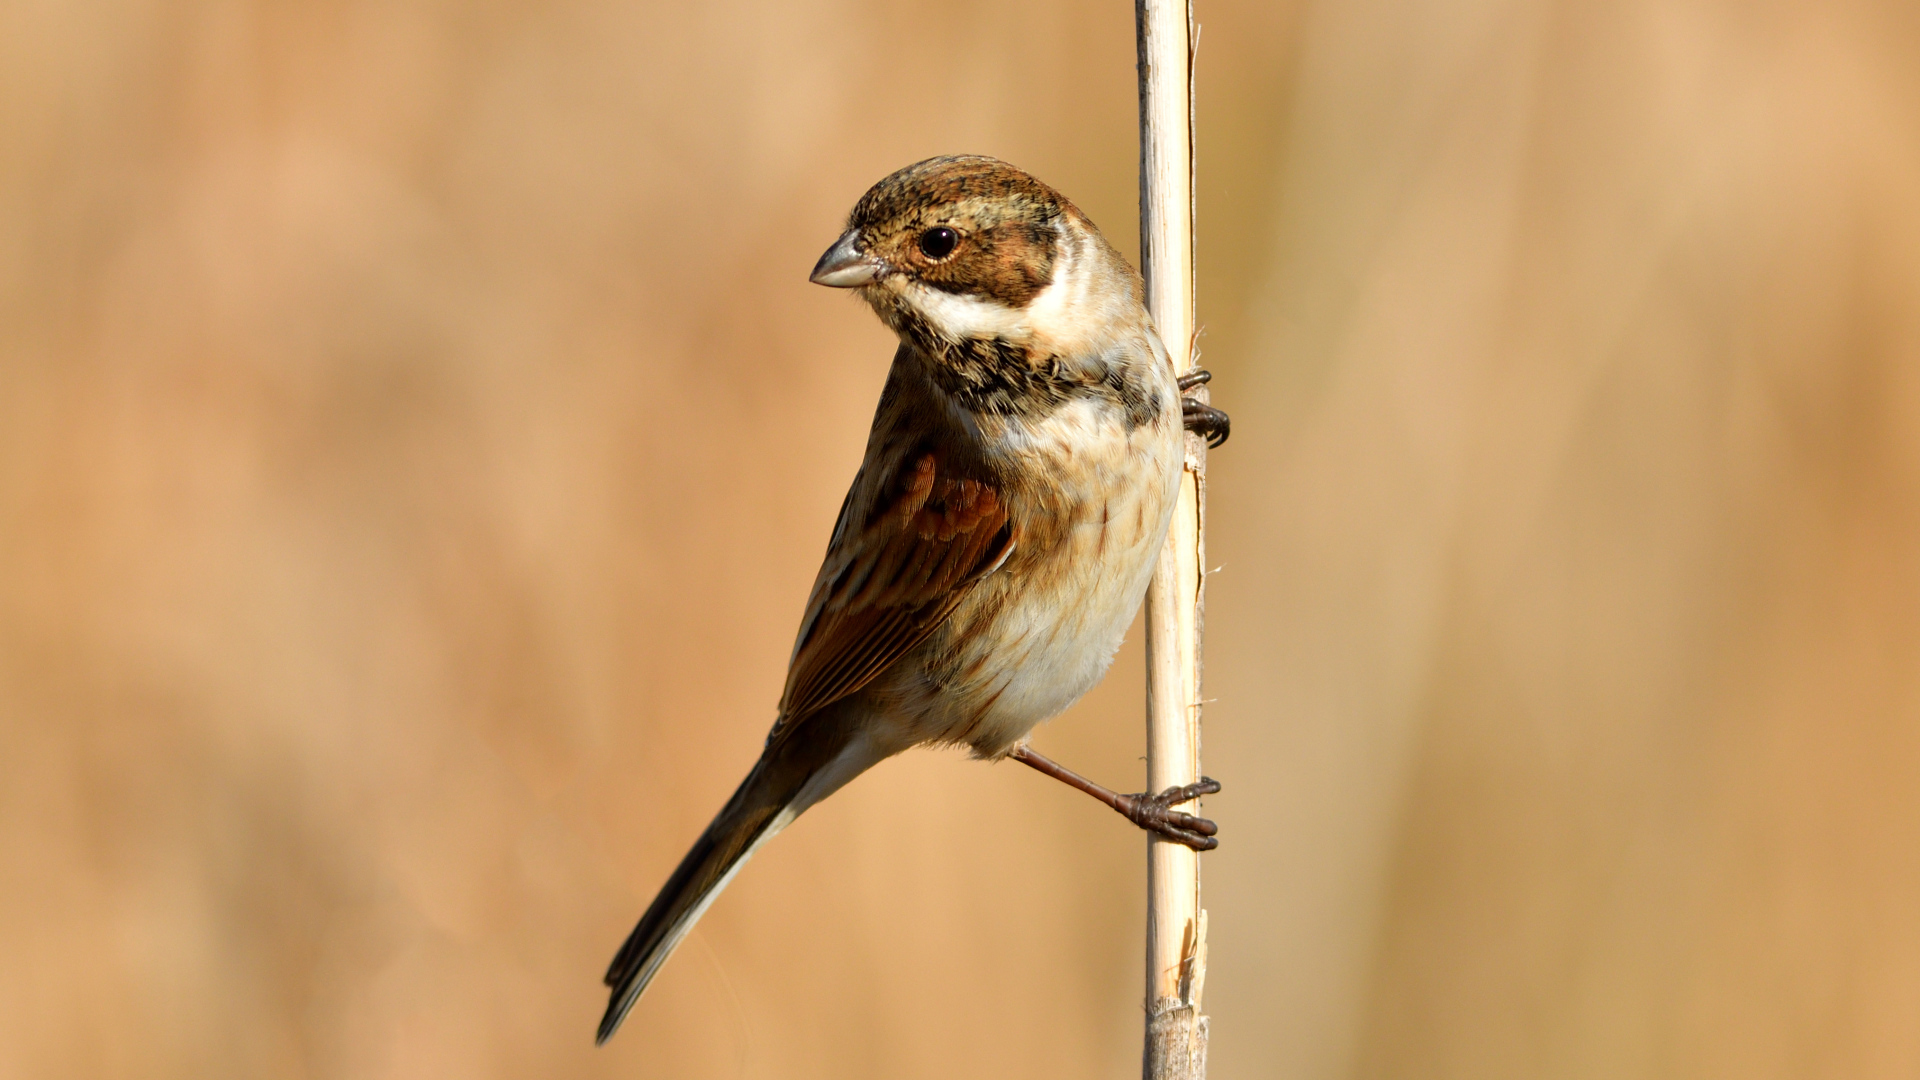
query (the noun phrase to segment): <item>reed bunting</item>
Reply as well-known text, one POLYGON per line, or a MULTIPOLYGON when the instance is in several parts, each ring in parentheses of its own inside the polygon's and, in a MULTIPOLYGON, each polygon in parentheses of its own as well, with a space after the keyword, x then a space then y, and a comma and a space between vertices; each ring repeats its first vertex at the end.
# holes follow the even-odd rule
POLYGON ((684 936, 753 852, 810 807, 873 765, 916 744, 964 744, 980 759, 1014 758, 1093 794, 1147 830, 1203 850, 1215 846, 1213 822, 1171 808, 1219 789, 1211 780, 1153 795, 1121 795, 1034 753, 1025 743, 1031 729, 1072 705, 1104 675, 1139 605, 1168 529, 1184 455, 1184 426, 1223 442, 1226 415, 1181 397, 1205 372, 1177 379, 1145 307, 1141 277, 1069 200, 1033 177, 992 157, 956 156, 920 161, 880 181, 854 205, 845 231, 813 268, 812 282, 857 291, 900 339, 858 473, 845 500, 800 625, 778 714, 760 759, 674 872, 611 963, 604 979, 613 992, 597 1036, 605 1042, 684 936))

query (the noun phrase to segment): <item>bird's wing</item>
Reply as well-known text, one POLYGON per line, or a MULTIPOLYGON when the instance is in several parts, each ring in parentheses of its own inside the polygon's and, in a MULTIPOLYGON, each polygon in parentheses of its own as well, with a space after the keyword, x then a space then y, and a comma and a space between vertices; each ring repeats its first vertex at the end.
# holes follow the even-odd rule
POLYGON ((927 453, 911 466, 895 485, 903 491, 890 505, 879 505, 856 528, 850 498, 809 601, 792 661, 774 732, 860 689, 939 626, 974 584, 1000 566, 1015 547, 1014 530, 1002 494, 982 481, 945 475, 936 456, 927 453))

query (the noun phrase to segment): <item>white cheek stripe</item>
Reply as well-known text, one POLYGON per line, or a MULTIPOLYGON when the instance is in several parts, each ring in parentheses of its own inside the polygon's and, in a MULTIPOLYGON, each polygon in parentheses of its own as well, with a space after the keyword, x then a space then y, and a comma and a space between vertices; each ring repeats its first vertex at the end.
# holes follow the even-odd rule
POLYGON ((966 295, 949 293, 916 283, 911 286, 910 300, 944 337, 956 340, 973 337, 1004 337, 1023 336, 1024 325, 1023 312, 993 301, 966 295))

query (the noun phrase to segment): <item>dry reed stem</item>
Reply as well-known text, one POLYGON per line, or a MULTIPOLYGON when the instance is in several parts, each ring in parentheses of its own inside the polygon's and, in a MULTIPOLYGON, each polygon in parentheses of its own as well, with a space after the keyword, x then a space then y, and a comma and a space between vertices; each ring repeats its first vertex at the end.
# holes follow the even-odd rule
MULTIPOLYGON (((1191 15, 1187 0, 1136 0, 1141 118, 1141 245, 1148 304, 1177 375, 1191 369, 1194 342, 1191 59, 1191 15)), ((1172 526, 1147 596, 1148 789, 1157 792, 1199 779, 1200 649, 1203 617, 1204 439, 1188 434, 1186 461, 1172 526)), ((1205 916, 1200 906, 1197 852, 1181 844, 1150 836, 1147 962, 1147 1029, 1142 1071, 1147 1080, 1200 1080, 1205 1074, 1207 1027, 1200 1000, 1205 974, 1205 916)))

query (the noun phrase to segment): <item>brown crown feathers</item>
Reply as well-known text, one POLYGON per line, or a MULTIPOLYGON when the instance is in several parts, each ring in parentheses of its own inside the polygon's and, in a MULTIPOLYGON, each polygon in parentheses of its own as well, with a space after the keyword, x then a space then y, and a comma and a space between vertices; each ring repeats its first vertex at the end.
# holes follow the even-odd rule
POLYGON ((1024 307, 1052 282, 1056 252, 1056 221, 1065 217, 1083 226, 1086 233, 1097 238, 1100 234, 1073 203, 1043 182, 1000 160, 978 154, 935 157, 904 168, 878 182, 856 203, 848 218, 848 228, 858 230, 866 250, 930 286, 948 292, 996 300, 1012 308, 1024 307), (927 231, 941 227, 952 229, 956 235, 951 254, 932 258, 919 246, 927 231))

